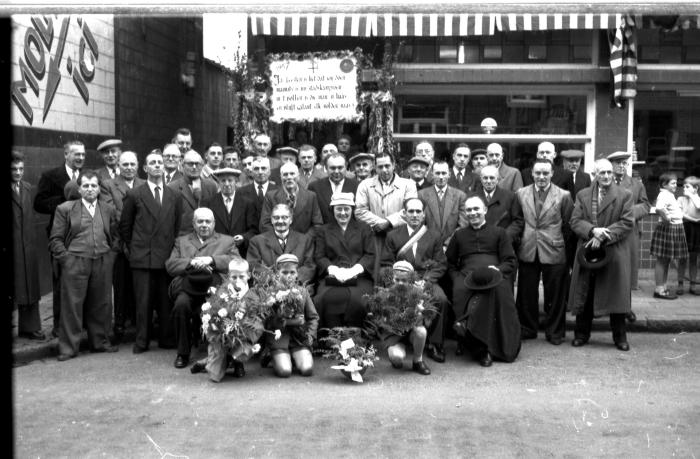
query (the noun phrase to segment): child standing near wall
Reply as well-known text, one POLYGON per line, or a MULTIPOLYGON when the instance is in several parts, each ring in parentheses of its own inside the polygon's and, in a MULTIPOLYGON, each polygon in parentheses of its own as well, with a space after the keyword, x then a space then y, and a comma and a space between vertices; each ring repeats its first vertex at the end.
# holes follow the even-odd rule
MULTIPOLYGON (((693 176, 689 176, 684 181, 684 186, 683 195, 677 199, 683 213, 683 224, 689 255, 689 260, 688 270, 690 286, 689 291, 691 294, 700 295, 700 286, 698 286, 697 277, 698 266, 697 263, 700 250, 700 197, 698 194, 700 186, 700 178, 693 176)), ((679 291, 683 291, 683 279, 685 275, 686 259, 681 259, 678 266, 679 280, 679 291)))

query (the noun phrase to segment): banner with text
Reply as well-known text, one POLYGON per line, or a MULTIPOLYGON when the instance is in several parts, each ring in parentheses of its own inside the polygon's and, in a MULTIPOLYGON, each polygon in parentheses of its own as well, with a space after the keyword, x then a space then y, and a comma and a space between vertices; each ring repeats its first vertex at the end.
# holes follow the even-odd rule
POLYGON ((328 121, 359 121, 363 115, 358 109, 358 85, 355 57, 343 58, 312 58, 301 60, 272 60, 269 65, 270 74, 272 111, 271 121, 279 123, 285 121, 299 122, 328 121))

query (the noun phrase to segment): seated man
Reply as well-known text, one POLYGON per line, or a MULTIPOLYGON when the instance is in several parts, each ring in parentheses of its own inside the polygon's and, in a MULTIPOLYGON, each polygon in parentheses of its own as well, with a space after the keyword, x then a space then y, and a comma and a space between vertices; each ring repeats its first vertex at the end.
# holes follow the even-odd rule
POLYGON ((442 289, 438 284, 439 279, 444 275, 447 269, 446 260, 439 235, 424 225, 425 217, 423 202, 417 198, 410 198, 404 202, 404 210, 407 226, 394 229, 387 236, 382 256, 382 266, 390 266, 397 261, 404 260, 408 262, 424 282, 424 288, 432 295, 441 314, 432 323, 430 329, 430 339, 427 348, 428 356, 437 362, 445 362, 445 356, 443 348, 445 332, 443 325, 449 303, 442 289))
POLYGON ((481 365, 486 367, 492 365, 492 357, 511 363, 518 355, 520 348, 520 328, 512 290, 512 275, 516 266, 516 258, 511 242, 504 229, 487 223, 485 218, 486 206, 478 196, 472 196, 466 200, 467 217, 469 225, 456 231, 448 246, 446 253, 449 274, 453 282, 453 305, 456 321, 454 328, 458 335, 464 338, 458 347, 458 356, 464 352, 463 344, 469 346, 481 365), (488 295, 475 296, 475 283, 482 287, 488 284, 488 295), (498 272, 498 276, 489 276, 478 268, 486 268, 498 272))
MULTIPOLYGON (((296 317, 273 317, 269 320, 267 329, 279 329, 282 334, 278 337, 266 334, 266 344, 271 351, 273 366, 276 376, 284 378, 289 377, 292 372, 292 357, 296 367, 302 376, 311 376, 313 369, 313 359, 311 351, 316 335, 319 317, 309 295, 305 290, 300 288, 303 300, 303 312, 296 317)), ((298 273, 297 268, 300 262, 294 254, 283 254, 278 257, 276 263, 276 269, 289 285, 298 284, 298 273)))
POLYGON ((193 218, 194 231, 189 234, 178 237, 169 258, 165 261, 165 267, 169 275, 174 277, 169 289, 169 296, 175 302, 171 315, 173 320, 177 345, 177 356, 174 364, 175 368, 185 368, 189 362, 193 329, 192 322, 194 318, 196 323, 200 315, 200 307, 204 303, 208 288, 220 284, 228 270, 228 264, 238 253, 234 239, 230 236, 214 232, 214 215, 209 208, 199 208, 194 211, 193 218))

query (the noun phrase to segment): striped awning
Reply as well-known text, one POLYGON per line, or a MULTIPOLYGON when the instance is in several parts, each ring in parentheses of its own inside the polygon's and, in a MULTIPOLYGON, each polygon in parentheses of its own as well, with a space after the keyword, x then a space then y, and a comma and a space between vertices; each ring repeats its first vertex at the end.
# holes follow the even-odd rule
POLYGON ((371 37, 411 36, 415 37, 466 36, 492 35, 497 32, 562 30, 581 29, 617 29, 620 25, 622 15, 618 14, 439 14, 403 14, 399 13, 381 14, 314 13, 299 13, 295 14, 250 14, 250 29, 253 35, 294 36, 346 36, 371 37))

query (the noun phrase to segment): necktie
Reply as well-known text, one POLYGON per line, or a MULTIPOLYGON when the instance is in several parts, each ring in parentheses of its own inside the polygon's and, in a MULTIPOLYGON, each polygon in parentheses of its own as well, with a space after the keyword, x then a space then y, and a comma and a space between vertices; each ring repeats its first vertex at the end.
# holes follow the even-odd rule
POLYGON ((278 238, 279 243, 283 251, 286 249, 286 239, 280 238, 278 238))
POLYGON ((491 194, 487 193, 486 192, 485 199, 486 197, 486 202, 487 204, 490 203, 490 202, 492 198, 491 194))
POLYGON ((599 187, 599 202, 598 200, 599 205, 601 205, 605 197, 608 190, 605 188, 601 187, 600 189, 599 187))
POLYGON ((443 189, 439 189, 437 195, 438 193, 438 197, 439 201, 442 201, 444 196, 444 191, 443 189))
POLYGON ((618 177, 616 177, 615 180, 615 184, 619 186, 621 181, 622 180, 618 177))
POLYGON ((172 174, 166 174, 166 184, 170 183, 171 179, 172 179, 172 174))
POLYGON ((13 183, 13 188, 14 192, 18 195, 20 194, 20 188, 19 183, 15 183, 14 185, 13 183))
POLYGON ((544 191, 540 189, 537 189, 537 195, 535 205, 536 214, 538 217, 540 213, 542 208, 543 204, 544 191))
POLYGON ((293 210, 295 206, 295 195, 293 194, 288 194, 287 202, 290 208, 291 209, 293 210))
POLYGON ((461 170, 460 170, 457 175, 457 178, 459 182, 462 182, 463 178, 463 174, 461 170))
POLYGON ((230 213, 231 212, 232 200, 230 197, 226 197, 225 200, 225 205, 228 213, 230 213))
POLYGON ((89 213, 92 216, 90 217, 94 217, 95 209, 94 204, 88 204, 87 208, 89 213))
POLYGON ((72 178, 72 180, 77 180, 78 176, 78 174, 79 174, 77 169, 73 169, 72 178))
POLYGON ((161 205, 161 201, 160 188, 161 187, 157 186, 155 188, 155 198, 156 202, 159 206, 161 205))
POLYGON ((258 200, 261 201, 264 199, 263 187, 262 185, 258 185, 258 190, 257 197, 258 195, 258 200))

